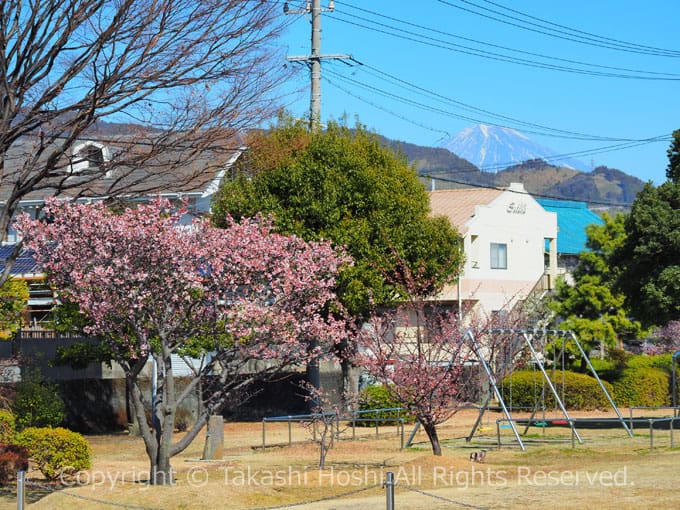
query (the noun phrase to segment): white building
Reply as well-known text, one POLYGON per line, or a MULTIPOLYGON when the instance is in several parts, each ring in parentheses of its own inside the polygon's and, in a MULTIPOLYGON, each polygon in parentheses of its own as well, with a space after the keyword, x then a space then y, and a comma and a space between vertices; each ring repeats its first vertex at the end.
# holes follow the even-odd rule
POLYGON ((509 310, 536 289, 552 289, 557 275, 557 214, 547 211, 527 193, 522 184, 514 183, 504 190, 480 188, 434 191, 430 193, 430 201, 433 214, 446 216, 457 229, 463 238, 466 261, 460 281, 445 288, 439 300, 451 303, 468 303, 487 315, 503 310, 509 310))

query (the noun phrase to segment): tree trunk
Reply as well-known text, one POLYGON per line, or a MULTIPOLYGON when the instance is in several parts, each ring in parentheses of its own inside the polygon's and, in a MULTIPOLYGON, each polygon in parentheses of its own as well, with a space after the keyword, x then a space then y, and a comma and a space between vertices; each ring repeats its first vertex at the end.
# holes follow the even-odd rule
POLYGON ((341 359, 342 383, 342 395, 344 406, 346 411, 350 411, 352 410, 348 404, 352 402, 354 398, 359 393, 359 379, 360 371, 349 359, 341 359))
POLYGON ((434 455, 438 456, 442 456, 441 446, 439 442, 438 436, 435 424, 421 422, 422 425, 430 441, 434 455))
POLYGON ((170 464, 170 456, 162 452, 163 448, 158 448, 158 457, 151 460, 149 484, 154 485, 171 485, 174 483, 174 479, 171 465, 170 464))

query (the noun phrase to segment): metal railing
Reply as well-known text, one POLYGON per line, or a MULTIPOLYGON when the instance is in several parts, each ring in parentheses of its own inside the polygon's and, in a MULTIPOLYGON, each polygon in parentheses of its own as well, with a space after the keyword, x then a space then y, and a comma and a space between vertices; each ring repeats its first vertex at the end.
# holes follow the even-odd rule
POLYGON ((357 424, 362 423, 374 424, 377 439, 380 433, 380 424, 393 422, 397 429, 397 433, 400 439, 400 449, 404 448, 404 419, 400 414, 406 410, 402 408, 385 408, 381 409, 358 410, 354 411, 349 415, 342 415, 334 412, 287 415, 262 418, 262 449, 267 448, 267 423, 287 423, 288 439, 288 447, 293 445, 293 423, 301 424, 306 423, 312 423, 313 440, 316 441, 317 429, 315 425, 321 421, 332 421, 335 432, 336 438, 340 439, 340 422, 347 422, 352 428, 351 440, 356 440, 356 432, 357 424), (397 416, 387 416, 383 414, 397 412, 397 416), (361 417, 368 414, 375 414, 370 417, 361 417))
MULTIPOLYGON (((673 410, 673 417, 677 417, 680 416, 680 406, 633 406, 629 408, 629 424, 631 430, 633 430, 635 420, 634 415, 634 411, 639 410, 673 410)), ((666 416, 662 418, 667 418, 666 416)))

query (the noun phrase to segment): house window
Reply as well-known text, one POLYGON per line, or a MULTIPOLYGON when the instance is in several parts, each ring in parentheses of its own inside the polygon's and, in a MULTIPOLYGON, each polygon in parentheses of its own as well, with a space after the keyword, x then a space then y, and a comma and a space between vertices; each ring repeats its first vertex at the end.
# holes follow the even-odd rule
POLYGON ((74 148, 71 161, 71 172, 75 174, 86 171, 94 171, 101 170, 110 160, 110 154, 108 148, 102 144, 97 142, 89 141, 79 144, 74 148))
POLYGON ((491 243, 491 252, 490 250, 491 258, 491 263, 490 265, 491 269, 507 269, 507 244, 501 243, 491 243))
POLYGON ((87 145, 76 155, 86 161, 90 167, 98 167, 102 165, 105 161, 102 149, 99 147, 92 145, 87 145))

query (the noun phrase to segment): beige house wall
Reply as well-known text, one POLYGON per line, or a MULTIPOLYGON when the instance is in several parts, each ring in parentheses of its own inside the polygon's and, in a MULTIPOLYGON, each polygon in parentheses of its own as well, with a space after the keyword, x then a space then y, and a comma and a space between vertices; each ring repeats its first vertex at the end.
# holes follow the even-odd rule
POLYGON ((433 213, 447 215, 463 236, 466 260, 460 284, 449 285, 438 298, 449 301, 475 301, 479 310, 486 314, 505 309, 509 310, 519 300, 523 300, 548 273, 552 277, 548 280, 554 282, 557 274, 557 213, 548 212, 526 192, 521 184, 512 184, 507 190, 494 193, 484 190, 477 195, 475 190, 449 190, 431 193, 433 213), (504 247, 506 264, 500 264, 497 256, 495 268, 492 263, 492 244, 504 247), (549 253, 546 257, 546 239, 549 246, 549 253))

